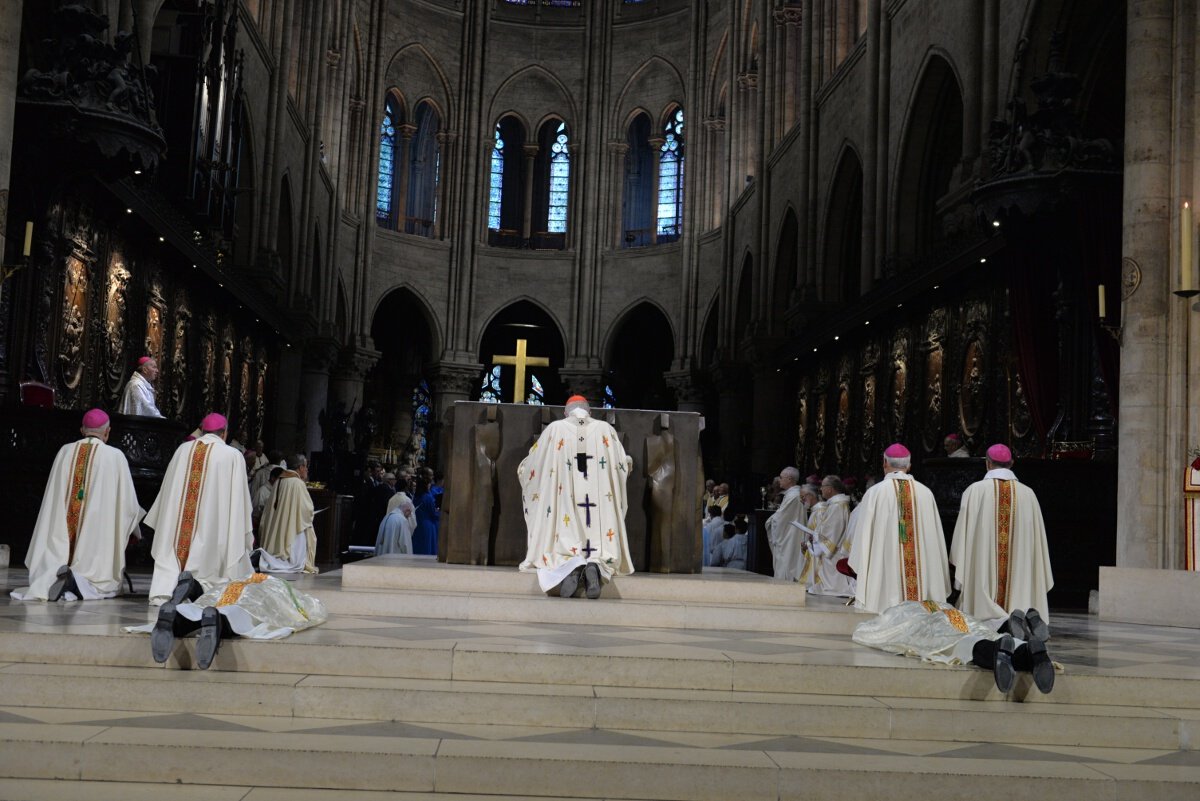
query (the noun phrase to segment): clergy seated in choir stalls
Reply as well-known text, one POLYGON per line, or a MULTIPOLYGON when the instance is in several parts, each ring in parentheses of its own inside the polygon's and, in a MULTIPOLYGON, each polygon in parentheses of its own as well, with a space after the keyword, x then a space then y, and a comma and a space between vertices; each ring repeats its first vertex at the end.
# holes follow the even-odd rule
POLYGON ((823 507, 818 519, 809 523, 815 533, 810 541, 811 569, 808 584, 808 593, 845 597, 853 597, 855 593, 855 582, 837 570, 836 561, 849 556, 849 544, 847 540, 847 525, 853 504, 842 479, 834 474, 823 477, 820 489, 823 507))
POLYGON ((186 571, 180 574, 170 599, 161 606, 155 623, 134 627, 125 627, 126 632, 151 633, 151 653, 156 662, 165 663, 174 649, 175 639, 197 631, 196 664, 201 669, 208 669, 216 655, 222 638, 234 635, 254 639, 278 639, 325 622, 329 615, 320 600, 290 585, 287 581, 260 573, 254 573, 241 580, 219 582, 207 590, 186 571))
POLYGON ((880 612, 904 601, 945 601, 950 591, 946 544, 940 518, 932 491, 908 474, 912 455, 903 444, 895 443, 885 450, 882 465, 885 477, 864 494, 854 532, 848 566, 857 574, 855 606, 874 612, 880 612))
POLYGON ((714 490, 716 483, 713 479, 706 479, 704 493, 701 500, 701 514, 707 514, 707 510, 712 506, 715 499, 714 490))
POLYGON ((261 525, 262 517, 273 495, 276 484, 280 475, 285 471, 285 467, 272 466, 267 476, 267 482, 260 487, 256 492, 252 492, 253 501, 252 512, 252 521, 256 534, 261 534, 261 525))
POLYGON ((772 553, 774 578, 793 582, 799 578, 803 565, 803 553, 801 548, 802 532, 793 523, 805 524, 808 520, 807 509, 800 498, 799 471, 794 467, 785 467, 779 475, 780 485, 784 492, 780 506, 766 522, 767 539, 772 553))
POLYGON ((971 454, 959 434, 952 432, 944 437, 943 446, 947 457, 954 458, 969 458, 971 454))
POLYGON ((169 599, 181 572, 188 571, 206 589, 223 582, 246 579, 253 572, 249 558, 252 539, 251 503, 242 455, 225 443, 227 422, 224 416, 213 412, 202 420, 199 437, 179 445, 166 469, 161 488, 144 522, 155 531, 151 551, 155 563, 149 596, 151 605, 159 606, 169 599))
POLYGON ((714 550, 712 558, 712 566, 744 570, 746 569, 748 520, 743 516, 739 516, 733 523, 725 523, 723 530, 723 539, 714 550))
POLYGON ((131 537, 140 537, 138 525, 145 512, 139 506, 127 459, 121 451, 106 444, 110 433, 109 416, 100 409, 92 409, 83 416, 80 440, 61 447, 54 461, 26 557, 30 586, 10 592, 14 600, 93 600, 113 597, 120 591, 125 565, 125 549, 131 537))
POLYGON ((316 574, 318 570, 315 565, 316 537, 313 525, 314 507, 307 485, 308 469, 306 456, 297 454, 288 458, 288 469, 281 474, 262 516, 260 546, 250 556, 256 570, 267 572, 316 574))
MULTIPOLYGON (((1029 625, 1027 617, 1013 617, 1003 633, 947 604, 927 600, 902 602, 885 610, 877 617, 859 624, 852 635, 853 642, 892 653, 915 657, 932 662, 954 665, 972 664, 993 672, 996 688, 1006 694, 1013 689, 1017 671, 1031 673, 1035 686, 1043 693, 1049 693, 1054 686, 1055 668, 1047 652, 1043 627, 1029 625)), ((1034 623, 1039 623, 1036 610, 1029 610, 1034 623)))
POLYGON ((626 483, 634 462, 627 456, 615 430, 608 422, 592 419, 587 399, 575 394, 568 399, 565 409, 566 417, 548 424, 517 469, 528 535, 526 557, 518 568, 524 572, 537 572, 540 588, 548 593, 557 588, 559 597, 572 598, 581 587, 589 599, 599 598, 604 583, 635 572, 627 540, 626 517, 628 502, 626 483))
POLYGON ((413 534, 416 528, 416 519, 414 505, 405 493, 396 493, 394 500, 398 501, 389 510, 380 525, 375 545, 375 555, 398 554, 413 554, 413 534))
POLYGON ((268 485, 275 468, 286 468, 286 463, 281 452, 274 450, 268 453, 258 461, 250 477, 250 486, 251 496, 257 506, 262 488, 268 485))
POLYGON ((702 525, 702 560, 703 566, 710 566, 712 553, 721 542, 724 529, 726 524, 720 507, 713 505, 706 509, 707 518, 702 525))
POLYGON ((156 404, 153 383, 159 375, 159 368, 155 359, 149 356, 142 356, 137 361, 137 367, 131 374, 123 392, 118 412, 127 415, 157 417, 163 417, 156 404))
POLYGON ((950 562, 954 569, 954 586, 960 593, 956 606, 974 617, 997 622, 1015 610, 1031 608, 1043 610, 1048 621, 1047 593, 1054 585, 1048 550, 1047 537, 1039 503, 1033 490, 1021 483, 1012 471, 1013 455, 1007 445, 995 444, 987 449, 986 472, 983 479, 970 485, 964 492, 950 550, 950 562))

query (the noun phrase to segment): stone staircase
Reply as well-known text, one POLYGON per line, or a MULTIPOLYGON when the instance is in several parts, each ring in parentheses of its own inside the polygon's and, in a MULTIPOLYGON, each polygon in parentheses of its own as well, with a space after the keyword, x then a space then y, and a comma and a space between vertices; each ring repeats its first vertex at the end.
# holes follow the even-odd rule
POLYGON ((236 798, 240 799, 411 798, 831 799, 932 797, 1012 798, 1017 778, 1024 794, 1099 799, 1200 798, 1200 676, 1184 670, 1108 671, 1070 664, 1052 695, 1042 696, 1023 678, 1008 701, 998 694, 984 671, 930 666, 848 645, 846 633, 861 617, 839 607, 805 607, 794 586, 740 577, 632 577, 615 583, 622 596, 590 601, 545 598, 518 572, 373 561, 347 566, 340 586, 327 576, 309 587, 331 606, 331 623, 280 642, 227 641, 210 671, 192 671, 193 643, 183 641, 166 667, 151 662, 147 638, 121 633, 114 623, 68 628, 0 627, 0 798, 236 798), (530 629, 551 625, 586 636, 610 616, 630 628, 621 646, 594 648, 517 640, 485 621, 518 621, 530 629), (761 654, 692 648, 688 614, 710 623, 741 610, 731 637, 761 632, 767 641, 805 643, 761 654), (429 623, 453 620, 476 636, 391 638, 362 634, 368 627, 390 626, 397 613, 429 623))

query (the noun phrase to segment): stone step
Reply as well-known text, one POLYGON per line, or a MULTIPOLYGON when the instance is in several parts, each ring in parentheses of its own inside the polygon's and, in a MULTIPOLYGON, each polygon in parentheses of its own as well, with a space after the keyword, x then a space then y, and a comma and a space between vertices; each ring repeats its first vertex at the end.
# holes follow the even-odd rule
MULTIPOLYGON (((512 567, 478 566, 439 563, 433 557, 386 555, 347 564, 342 568, 342 586, 349 589, 413 590, 452 595, 476 593, 530 597, 545 597, 534 573, 523 573, 512 567)), ((726 605, 773 606, 796 608, 805 606, 806 592, 800 583, 780 581, 750 572, 707 567, 702 574, 668 574, 638 573, 618 578, 604 585, 601 598, 631 601, 665 601, 679 603, 709 603, 726 605)))
POLYGON ((971 741, 1121 748, 1134 741, 1142 748, 1189 750, 1200 744, 1200 716, 1172 708, 964 701, 846 695, 562 686, 551 689, 541 684, 451 681, 253 673, 248 674, 86 666, 13 664, 0 669, 0 697, 7 708, 124 709, 142 712, 272 716, 282 718, 340 718, 357 721, 399 721, 408 723, 489 725, 501 721, 513 726, 663 731, 967 742, 971 741))
POLYGON ((565 599, 538 594, 533 596, 476 592, 350 588, 337 591, 322 588, 318 595, 331 613, 361 616, 398 616, 421 618, 478 621, 614 626, 642 626, 665 629, 732 630, 781 633, 849 635, 857 624, 871 615, 854 611, 816 607, 788 607, 777 605, 738 605, 713 602, 612 599, 565 599))
MULTIPOLYGON (((339 632, 337 644, 323 644, 320 628, 300 638, 277 641, 230 640, 223 643, 209 676, 222 672, 343 676, 539 684, 560 692, 565 686, 737 691, 823 695, 851 693, 873 697, 963 700, 1003 700, 993 685, 990 673, 973 668, 932 667, 913 660, 872 652, 853 653, 853 664, 829 663, 828 655, 818 653, 809 663, 800 655, 725 654, 697 649, 670 656, 638 656, 639 646, 631 646, 627 655, 579 653, 565 645, 559 653, 536 644, 518 645, 454 639, 436 647, 430 644, 408 648, 401 642, 339 632)), ((186 669, 193 667, 194 638, 183 639, 163 667, 150 658, 148 637, 136 635, 86 635, 63 633, 0 632, 0 652, 9 663, 63 664, 186 669)), ((1089 674, 1082 667, 1060 677, 1053 694, 1043 696, 1033 689, 1026 673, 1020 676, 1012 697, 1030 703, 1107 705, 1200 710, 1200 681, 1184 678, 1089 674)))
MULTIPOLYGON (((335 789, 281 788, 199 784, 187 785, 144 782, 76 781, 36 779, 0 779, 0 798, 10 801, 61 801, 65 799, 86 799, 90 801, 235 801, 439 801, 445 801, 449 796, 432 793, 357 791, 335 789)), ((513 795, 475 794, 454 794, 451 801, 513 801, 513 795)), ((544 800, 547 801, 573 801, 574 796, 544 800)))
POLYGON ((504 740, 339 735, 328 733, 273 732, 19 723, 0 723, 0 776, 11 779, 82 780, 92 782, 138 780, 157 784, 242 786, 539 797, 647 799, 741 800, 968 797, 975 799, 1012 799, 1015 787, 1036 787, 1038 797, 1086 798, 1095 801, 1123 798, 1195 798, 1200 791, 1200 768, 1128 763, 1075 753, 1075 759, 1028 758, 1027 751, 986 758, 882 753, 868 741, 843 740, 838 753, 748 748, 726 748, 504 740))

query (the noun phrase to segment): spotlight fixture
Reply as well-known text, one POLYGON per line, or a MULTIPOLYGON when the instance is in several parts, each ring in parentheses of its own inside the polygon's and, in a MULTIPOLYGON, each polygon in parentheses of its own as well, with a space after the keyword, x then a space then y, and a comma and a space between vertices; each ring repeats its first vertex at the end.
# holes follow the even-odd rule
POLYGON ((997 219, 992 221, 992 226, 996 228, 998 228, 1001 226, 1001 222, 997 219))
POLYGON ((982 257, 981 259, 980 257, 980 263, 982 264, 987 262, 987 261, 986 257, 982 257))

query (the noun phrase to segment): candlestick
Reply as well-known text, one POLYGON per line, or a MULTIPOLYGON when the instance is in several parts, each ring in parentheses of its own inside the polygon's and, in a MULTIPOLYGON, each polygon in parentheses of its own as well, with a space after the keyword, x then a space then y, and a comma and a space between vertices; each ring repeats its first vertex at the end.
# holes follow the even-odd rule
POLYGON ((1106 310, 1106 292, 1105 285, 1101 284, 1098 287, 1098 317, 1102 320, 1107 317, 1106 310))
POLYGON ((1184 202, 1180 216, 1180 260, 1179 267, 1180 273, 1179 288, 1175 293, 1182 297, 1190 297, 1200 292, 1196 287, 1192 253, 1193 225, 1193 217, 1189 202, 1184 202))
POLYGON ((34 225, 32 221, 27 221, 25 224, 25 235, 22 253, 24 257, 28 258, 31 254, 33 231, 34 225))

